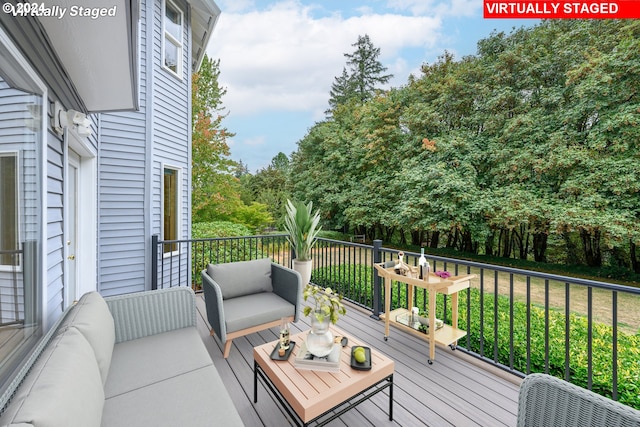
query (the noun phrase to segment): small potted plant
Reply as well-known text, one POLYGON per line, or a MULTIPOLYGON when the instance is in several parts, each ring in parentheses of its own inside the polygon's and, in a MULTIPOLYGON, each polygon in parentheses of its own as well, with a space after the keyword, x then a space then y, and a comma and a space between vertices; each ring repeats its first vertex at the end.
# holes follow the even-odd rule
POLYGON ((313 306, 305 306, 303 312, 306 317, 313 313, 315 318, 319 322, 324 323, 327 318, 333 324, 337 324, 338 316, 346 314, 346 309, 342 302, 342 296, 336 293, 329 287, 325 288, 311 284, 307 284, 304 289, 303 294, 303 298, 305 302, 310 298, 313 300, 313 306))
POLYGON ((346 314, 346 309, 342 302, 342 296, 336 293, 330 288, 322 288, 318 285, 308 284, 304 287, 303 298, 306 303, 309 299, 314 303, 310 306, 305 306, 302 313, 306 316, 310 315, 311 323, 311 330, 306 340, 307 348, 310 353, 318 357, 323 357, 328 355, 333 349, 333 335, 329 328, 329 323, 335 324, 340 316, 346 314))
POLYGON ((284 228, 288 234, 287 239, 295 253, 295 258, 293 261, 293 269, 300 273, 305 285, 309 283, 311 276, 311 268, 312 256, 311 251, 316 242, 317 235, 321 229, 319 225, 320 217, 318 211, 313 212, 313 206, 312 202, 305 204, 304 202, 287 200, 284 228))

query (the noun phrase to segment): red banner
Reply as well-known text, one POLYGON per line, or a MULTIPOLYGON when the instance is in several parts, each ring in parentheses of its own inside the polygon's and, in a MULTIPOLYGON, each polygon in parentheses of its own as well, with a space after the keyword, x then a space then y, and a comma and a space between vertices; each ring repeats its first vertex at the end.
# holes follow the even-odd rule
POLYGON ((515 18, 550 19, 619 19, 640 18, 640 0, 582 1, 550 1, 492 0, 484 0, 484 18, 511 19, 515 18))

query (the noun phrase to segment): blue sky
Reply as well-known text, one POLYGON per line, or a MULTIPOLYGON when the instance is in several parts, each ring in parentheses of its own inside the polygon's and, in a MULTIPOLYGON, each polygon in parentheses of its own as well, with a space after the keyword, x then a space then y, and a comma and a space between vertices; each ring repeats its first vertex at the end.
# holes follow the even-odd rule
POLYGON ((375 46, 381 49, 380 60, 394 76, 389 85, 395 87, 406 84, 409 74, 419 75, 420 65, 433 62, 446 50, 458 57, 475 54, 478 41, 489 36, 493 30, 509 32, 515 27, 534 25, 537 21, 528 20, 482 19, 483 0, 216 0, 222 11, 207 51, 211 58, 220 59, 220 83, 228 92, 222 100, 229 114, 223 123, 235 136, 229 140, 232 159, 245 162, 252 173, 269 165, 272 158, 280 152, 289 155, 297 149, 297 143, 317 121, 321 121, 328 106, 329 92, 335 77, 341 74, 346 62, 345 53, 352 53, 359 34, 368 34, 375 46))

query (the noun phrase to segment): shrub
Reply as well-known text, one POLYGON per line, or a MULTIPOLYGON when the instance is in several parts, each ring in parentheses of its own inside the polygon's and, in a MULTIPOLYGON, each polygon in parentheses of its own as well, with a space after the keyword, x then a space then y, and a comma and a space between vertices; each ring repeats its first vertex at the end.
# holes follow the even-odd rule
POLYGON ((226 221, 219 221, 206 223, 196 223, 192 225, 192 236, 194 240, 201 239, 212 239, 201 241, 193 241, 191 249, 194 289, 199 290, 202 284, 201 271, 205 269, 208 264, 214 264, 262 258, 266 256, 261 241, 247 236, 252 234, 246 226, 226 221), (236 239, 214 240, 221 237, 239 237, 236 239))
POLYGON ((193 239, 229 237, 242 236, 248 236, 253 234, 249 229, 249 228, 243 225, 226 221, 214 221, 216 222, 196 223, 192 223, 192 235, 193 239))

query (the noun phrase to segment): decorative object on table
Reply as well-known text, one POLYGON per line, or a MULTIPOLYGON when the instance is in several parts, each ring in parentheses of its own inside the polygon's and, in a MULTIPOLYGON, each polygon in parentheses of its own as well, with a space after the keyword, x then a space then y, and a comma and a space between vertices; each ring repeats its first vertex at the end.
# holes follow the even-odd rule
POLYGON ((451 273, 450 273, 447 271, 435 271, 434 274, 443 279, 447 279, 447 278, 451 277, 451 273))
POLYGON ((418 319, 419 312, 419 308, 417 307, 412 307, 411 312, 411 322, 413 323, 417 321, 418 319))
POLYGON ((419 277, 420 279, 424 279, 426 273, 427 276, 429 272, 429 264, 424 254, 424 248, 421 248, 421 253, 420 257, 418 261, 419 273, 419 277))
POLYGON ((288 360, 289 356, 291 355, 294 348, 295 348, 296 343, 295 341, 291 341, 290 340, 288 349, 283 352, 285 353, 281 355, 280 352, 281 348, 279 343, 275 345, 273 350, 271 353, 270 358, 273 360, 279 361, 283 361, 288 360))
POLYGON ((312 258, 311 251, 316 242, 317 236, 322 227, 319 224, 320 218, 319 211, 313 212, 313 204, 311 201, 306 204, 300 201, 295 201, 287 200, 286 210, 287 212, 284 219, 284 224, 285 230, 288 234, 287 239, 296 255, 293 261, 293 269, 301 274, 304 285, 309 283, 311 278, 312 258))
POLYGON ((404 253, 405 252, 402 251, 398 252, 398 263, 395 265, 394 270, 396 273, 401 275, 406 276, 411 273, 411 269, 404 261, 404 253))
POLYGON ((350 363, 352 368, 358 370, 370 370, 372 365, 371 364, 371 349, 368 347, 357 346, 352 348, 351 357, 351 361, 350 363))
POLYGON ((281 319, 280 330, 279 347, 279 356, 283 356, 289 348, 290 344, 290 338, 289 321, 286 317, 281 319))
POLYGON ((348 342, 348 338, 347 337, 337 336, 334 339, 334 343, 338 344, 338 343, 343 347, 347 346, 348 342))
POLYGON ((341 345, 332 343, 331 350, 327 355, 320 357, 315 355, 310 352, 305 342, 303 342, 294 360, 294 365, 297 369, 306 370, 313 370, 331 372, 340 372, 340 363, 341 345))
POLYGON ((313 306, 305 306, 303 312, 306 316, 310 315, 311 329, 306 341, 308 350, 314 355, 320 357, 326 356, 332 351, 333 345, 333 335, 328 327, 330 323, 335 324, 340 316, 346 314, 346 309, 342 302, 342 296, 333 292, 331 288, 322 288, 316 285, 309 284, 304 288, 303 295, 303 301, 313 300, 313 306))
MULTIPOLYGON (((412 310, 412 312, 405 312, 396 316, 396 322, 409 327, 425 334, 429 334, 429 318, 427 312, 423 311, 416 313, 412 310)), ((444 322, 442 320, 435 318, 436 331, 440 329, 444 326, 444 322)))

